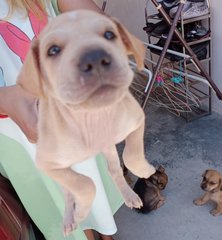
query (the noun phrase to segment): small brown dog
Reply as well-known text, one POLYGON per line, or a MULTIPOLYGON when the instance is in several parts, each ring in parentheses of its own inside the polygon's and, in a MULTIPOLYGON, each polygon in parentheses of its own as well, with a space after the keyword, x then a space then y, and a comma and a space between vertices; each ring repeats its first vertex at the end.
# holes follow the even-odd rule
POLYGON ((64 234, 67 235, 77 227, 78 223, 85 219, 89 212, 96 193, 95 185, 90 178, 71 169, 71 165, 85 160, 102 152, 107 160, 109 171, 124 198, 126 205, 133 209, 142 207, 142 202, 138 195, 130 188, 124 178, 115 144, 126 140, 123 156, 125 166, 135 175, 142 178, 147 178, 155 172, 155 168, 145 159, 143 140, 145 115, 142 109, 129 91, 129 87, 133 79, 133 72, 130 67, 128 56, 132 54, 140 70, 144 67, 143 63, 145 54, 144 44, 128 32, 118 21, 96 12, 84 10, 79 10, 72 12, 67 12, 50 21, 38 38, 34 40, 18 79, 18 84, 31 93, 39 98, 38 136, 36 162, 38 167, 62 186, 65 194, 64 234))
POLYGON ((166 186, 168 182, 168 177, 166 173, 165 174, 165 169, 161 166, 160 166, 153 175, 151 175, 148 179, 140 178, 137 181, 134 186, 133 190, 138 194, 141 199, 143 203, 143 205, 140 209, 136 209, 141 213, 147 213, 160 207, 164 204, 165 200, 165 199, 161 194, 161 190, 163 190, 166 186))
POLYGON ((194 204, 197 205, 202 205, 206 204, 210 200, 216 203, 216 207, 213 209, 212 209, 210 213, 214 216, 218 216, 222 214, 222 176, 218 171, 209 169, 211 170, 207 170, 202 174, 203 179, 201 183, 201 187, 206 193, 201 197, 195 200, 194 199, 194 204))

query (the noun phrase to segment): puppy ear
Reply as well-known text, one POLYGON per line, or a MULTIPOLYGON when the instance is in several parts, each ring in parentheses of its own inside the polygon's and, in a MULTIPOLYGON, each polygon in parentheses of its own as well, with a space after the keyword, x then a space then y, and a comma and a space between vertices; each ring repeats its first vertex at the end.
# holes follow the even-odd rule
POLYGON ((222 186, 221 182, 222 183, 221 177, 219 180, 218 186, 210 192, 214 193, 220 191, 222 188, 221 184, 222 186))
POLYGON ((220 191, 222 191, 222 178, 220 178, 220 191))
POLYGON ((150 179, 146 179, 144 180, 146 187, 152 187, 153 186, 153 182, 150 181, 150 179))
POLYGON ((156 174, 154 174, 149 177, 149 182, 150 182, 155 185, 157 185, 158 177, 156 174))
POLYGON ((164 167, 160 165, 158 169, 157 170, 158 172, 162 173, 166 172, 165 171, 164 167))
POLYGON ((39 44, 37 39, 34 39, 32 43, 31 42, 31 47, 27 55, 24 63, 20 73, 18 77, 17 82, 21 87, 35 96, 44 96, 43 92, 42 79, 40 68, 39 49, 39 44))
POLYGON ((209 171, 208 170, 204 171, 204 173, 202 175, 203 178, 207 173, 209 171))
POLYGON ((127 50, 127 54, 129 55, 133 55, 135 59, 138 69, 141 70, 144 68, 145 49, 144 44, 138 39, 130 33, 128 31, 117 19, 113 18, 111 18, 112 20, 116 25, 120 34, 122 40, 127 50))

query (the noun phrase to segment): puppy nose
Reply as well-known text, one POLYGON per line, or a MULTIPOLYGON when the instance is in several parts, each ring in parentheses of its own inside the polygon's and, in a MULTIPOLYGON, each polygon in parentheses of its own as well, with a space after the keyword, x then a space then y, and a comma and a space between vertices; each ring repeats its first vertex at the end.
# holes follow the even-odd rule
POLYGON ((201 189, 204 190, 206 189, 206 184, 201 184, 201 189))
POLYGON ((81 72, 90 73, 94 71, 95 70, 101 70, 108 69, 112 62, 112 58, 111 57, 105 50, 101 49, 96 49, 98 50, 93 50, 84 54, 80 59, 79 66, 79 68, 81 72))

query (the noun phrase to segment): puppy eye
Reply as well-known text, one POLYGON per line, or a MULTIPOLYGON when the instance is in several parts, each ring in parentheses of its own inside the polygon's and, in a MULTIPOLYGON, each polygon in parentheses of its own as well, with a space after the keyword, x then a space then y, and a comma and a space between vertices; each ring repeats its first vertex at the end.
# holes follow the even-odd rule
POLYGON ((106 31, 104 34, 104 38, 108 40, 112 40, 116 38, 116 35, 111 31, 106 31))
POLYGON ((212 184, 210 185, 213 185, 217 183, 217 182, 212 181, 208 183, 212 184))
POLYGON ((47 52, 48 56, 51 56, 49 57, 54 56, 55 56, 59 54, 61 52, 61 48, 59 46, 55 45, 54 45, 50 47, 47 52))

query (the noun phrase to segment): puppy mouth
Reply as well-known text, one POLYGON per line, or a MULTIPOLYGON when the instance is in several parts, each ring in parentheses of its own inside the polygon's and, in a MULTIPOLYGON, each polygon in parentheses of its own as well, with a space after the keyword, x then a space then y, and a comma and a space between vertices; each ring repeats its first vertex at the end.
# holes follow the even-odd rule
POLYGON ((111 104, 115 103, 121 99, 124 95, 126 89, 122 86, 123 87, 113 85, 111 84, 102 84, 94 89, 88 97, 86 101, 86 103, 90 104, 92 106, 96 106, 98 107, 103 106, 107 106, 111 104))
POLYGON ((68 78, 68 85, 66 80, 65 84, 62 82, 59 88, 57 94, 59 99, 61 99, 64 103, 85 106, 96 106, 96 104, 102 106, 109 105, 118 101, 124 96, 127 91, 132 80, 133 74, 122 71, 116 71, 113 75, 101 76, 93 76, 88 79, 81 76, 76 77, 76 79, 80 79, 75 83, 72 77, 68 78))
POLYGON ((91 94, 99 97, 100 96, 104 96, 111 93, 112 92, 116 90, 116 87, 112 85, 105 84, 100 86, 91 94))

